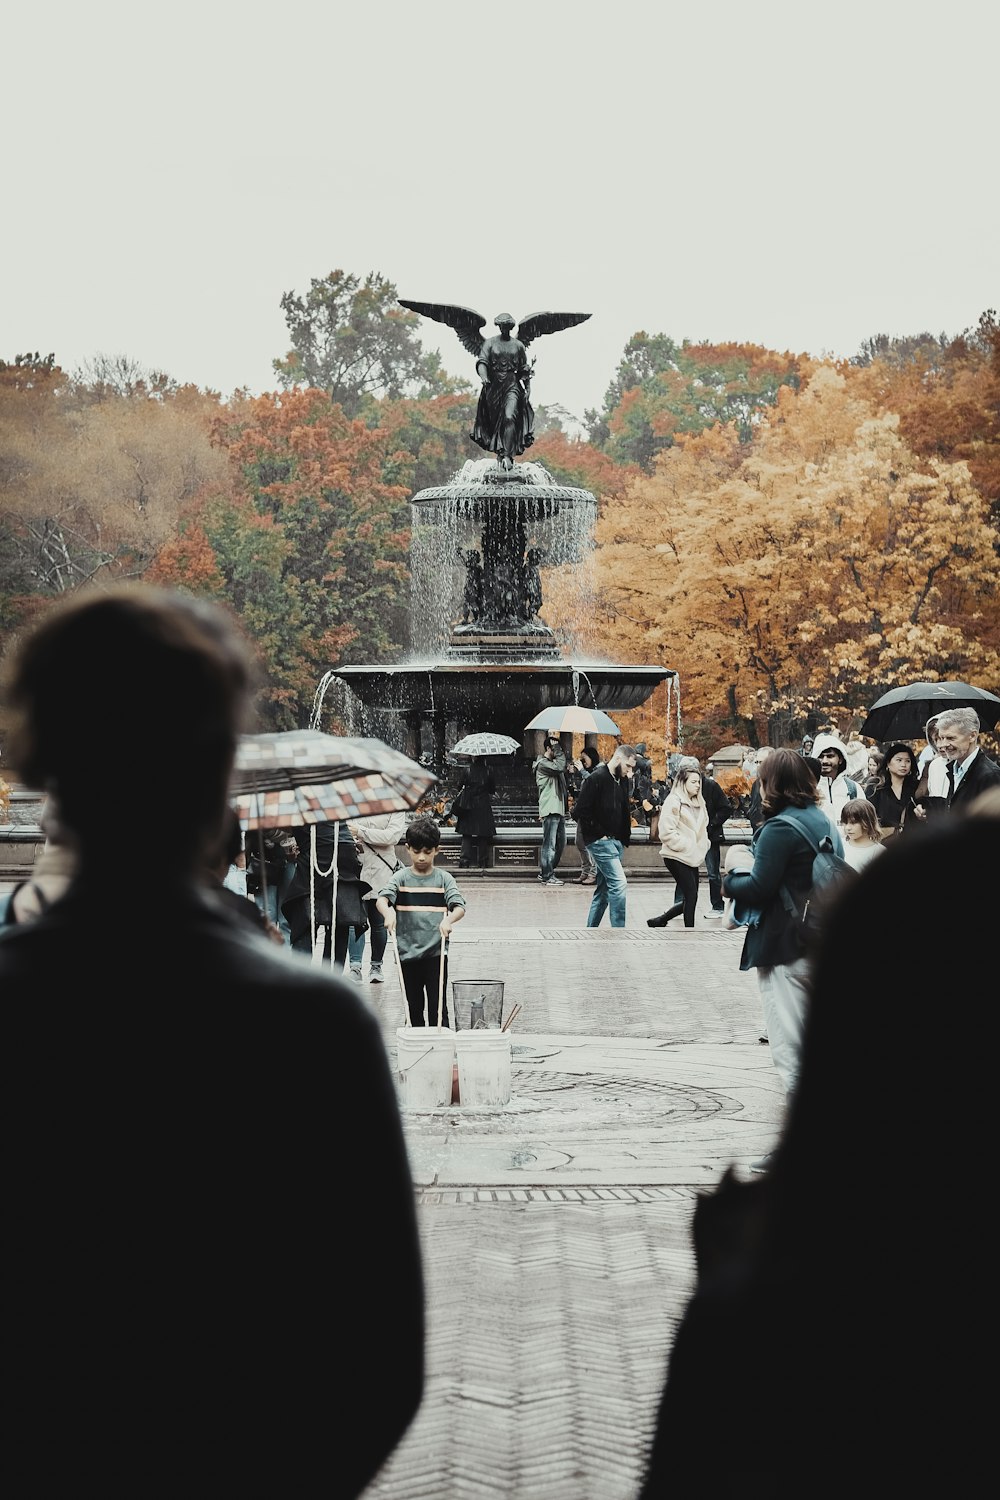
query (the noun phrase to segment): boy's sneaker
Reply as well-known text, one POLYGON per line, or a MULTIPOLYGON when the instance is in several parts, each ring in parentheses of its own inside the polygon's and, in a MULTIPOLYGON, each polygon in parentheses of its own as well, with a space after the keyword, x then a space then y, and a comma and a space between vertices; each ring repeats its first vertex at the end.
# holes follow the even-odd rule
POLYGON ((547 886, 561 886, 565 883, 560 879, 554 876, 543 882, 547 886))
POLYGON ((371 963, 369 971, 369 982, 374 983, 384 983, 382 967, 382 963, 371 963))
POLYGON ((360 963, 352 963, 350 965, 350 975, 353 980, 360 982, 362 979, 362 968, 360 963))

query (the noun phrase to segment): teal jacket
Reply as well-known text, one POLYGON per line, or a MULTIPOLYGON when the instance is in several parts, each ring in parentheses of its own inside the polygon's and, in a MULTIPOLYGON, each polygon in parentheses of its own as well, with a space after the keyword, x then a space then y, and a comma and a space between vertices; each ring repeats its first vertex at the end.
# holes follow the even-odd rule
MULTIPOLYGON (((751 846, 755 861, 750 869, 729 872, 724 879, 724 893, 734 899, 738 908, 752 910, 745 937, 740 966, 741 970, 788 964, 801 954, 790 952, 787 914, 780 896, 780 887, 785 886, 801 908, 812 887, 812 866, 815 850, 803 833, 783 818, 774 817, 764 822, 754 835, 751 846)), ((843 856, 843 847, 839 831, 832 826, 821 806, 815 805, 804 809, 790 809, 810 830, 818 841, 829 835, 837 854, 843 856)))

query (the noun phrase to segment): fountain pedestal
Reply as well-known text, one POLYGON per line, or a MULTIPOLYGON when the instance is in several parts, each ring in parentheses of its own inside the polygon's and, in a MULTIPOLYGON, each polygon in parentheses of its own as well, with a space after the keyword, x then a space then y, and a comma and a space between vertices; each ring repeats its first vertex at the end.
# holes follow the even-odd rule
POLYGON ((468 462, 449 484, 420 490, 412 499, 411 582, 411 630, 415 658, 400 664, 333 667, 318 688, 311 727, 318 727, 327 687, 336 681, 354 701, 336 701, 337 714, 348 721, 349 732, 381 737, 416 758, 429 754, 439 775, 444 772, 448 747, 469 732, 491 730, 521 740, 528 768, 535 756, 535 732, 523 728, 542 707, 577 703, 612 713, 641 706, 660 683, 677 675, 672 669, 656 665, 621 665, 563 656, 554 631, 540 618, 542 568, 573 565, 585 576, 597 505, 591 491, 556 483, 540 463, 519 463, 505 473, 492 458, 468 462))

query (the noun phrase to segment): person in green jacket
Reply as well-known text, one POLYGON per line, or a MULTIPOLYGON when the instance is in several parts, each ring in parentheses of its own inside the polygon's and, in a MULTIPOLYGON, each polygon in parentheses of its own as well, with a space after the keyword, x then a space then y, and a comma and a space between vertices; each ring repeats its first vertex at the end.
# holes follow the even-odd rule
POLYGON ((564 884, 555 874, 566 845, 565 821, 567 809, 566 757, 558 735, 546 734, 542 753, 532 762, 538 791, 539 816, 543 827, 538 882, 547 886, 558 886, 564 884))

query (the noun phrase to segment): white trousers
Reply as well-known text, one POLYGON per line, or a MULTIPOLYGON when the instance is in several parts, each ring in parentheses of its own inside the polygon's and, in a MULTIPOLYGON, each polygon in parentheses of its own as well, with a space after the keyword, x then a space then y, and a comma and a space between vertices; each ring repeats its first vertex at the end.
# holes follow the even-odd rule
POLYGON ((804 1027, 807 999, 808 959, 800 958, 791 964, 757 969, 758 983, 765 1025, 770 1046, 771 1058, 788 1095, 793 1093, 798 1081, 802 1035, 804 1027))

